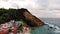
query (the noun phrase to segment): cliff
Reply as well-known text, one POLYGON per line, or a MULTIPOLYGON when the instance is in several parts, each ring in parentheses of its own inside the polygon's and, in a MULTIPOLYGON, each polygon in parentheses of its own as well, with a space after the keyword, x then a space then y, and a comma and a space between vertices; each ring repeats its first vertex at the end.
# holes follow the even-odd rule
POLYGON ((35 26, 33 27, 38 26, 43 26, 44 24, 44 22, 43 22, 35 16, 30 13, 27 9, 20 9, 25 11, 24 12, 23 14, 26 20, 30 22, 27 23, 27 25, 31 26, 35 26))
POLYGON ((44 22, 43 22, 35 16, 31 14, 28 10, 24 8, 18 9, 7 9, 9 10, 5 9, 1 8, 3 9, 0 9, 0 17, 1 15, 0 20, 0 24, 6 23, 7 22, 11 20, 13 20, 17 21, 21 19, 25 22, 23 23, 25 23, 29 26, 31 27, 42 26, 44 25, 44 22), (1 19, 1 17, 2 17, 2 18, 1 19))

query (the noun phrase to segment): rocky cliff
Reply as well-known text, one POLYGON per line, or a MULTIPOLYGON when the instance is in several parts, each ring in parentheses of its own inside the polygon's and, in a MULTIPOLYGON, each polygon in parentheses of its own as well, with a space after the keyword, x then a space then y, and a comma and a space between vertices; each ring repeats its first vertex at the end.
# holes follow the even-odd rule
POLYGON ((30 13, 27 9, 21 9, 25 11, 24 12, 23 15, 26 17, 24 18, 28 20, 26 21, 30 20, 27 24, 31 26, 43 26, 44 24, 44 22, 43 22, 35 16, 30 13))
POLYGON ((1 15, 0 20, 0 24, 7 22, 11 20, 16 20, 14 21, 18 20, 17 21, 21 19, 25 22, 23 23, 25 23, 29 26, 33 27, 38 26, 43 26, 44 24, 44 22, 43 22, 35 16, 31 14, 28 10, 24 8, 18 9, 7 9, 9 10, 5 9, 1 8, 3 9, 0 9, 0 17, 1 15), (2 18, 1 19, 1 17, 2 17, 2 18))

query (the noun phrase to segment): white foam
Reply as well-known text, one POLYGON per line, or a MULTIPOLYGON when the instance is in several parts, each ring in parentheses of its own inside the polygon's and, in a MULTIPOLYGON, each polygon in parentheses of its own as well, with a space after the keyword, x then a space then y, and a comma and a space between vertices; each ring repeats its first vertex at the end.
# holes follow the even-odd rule
POLYGON ((54 32, 56 33, 60 33, 60 29, 56 29, 54 32))
POLYGON ((60 33, 60 28, 57 26, 52 24, 46 23, 44 24, 46 24, 50 27, 51 27, 55 28, 53 32, 58 33, 60 33))

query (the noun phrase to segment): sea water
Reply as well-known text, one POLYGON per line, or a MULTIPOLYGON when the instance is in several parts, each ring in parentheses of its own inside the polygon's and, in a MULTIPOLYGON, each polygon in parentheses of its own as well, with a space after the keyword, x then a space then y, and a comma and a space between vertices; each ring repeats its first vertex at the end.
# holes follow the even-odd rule
POLYGON ((31 31, 31 34, 60 34, 60 26, 59 28, 60 24, 59 26, 60 22, 59 19, 60 21, 60 19, 56 18, 57 19, 53 18, 54 19, 50 18, 41 18, 42 21, 45 22, 46 25, 40 27, 36 27, 35 29, 31 31))

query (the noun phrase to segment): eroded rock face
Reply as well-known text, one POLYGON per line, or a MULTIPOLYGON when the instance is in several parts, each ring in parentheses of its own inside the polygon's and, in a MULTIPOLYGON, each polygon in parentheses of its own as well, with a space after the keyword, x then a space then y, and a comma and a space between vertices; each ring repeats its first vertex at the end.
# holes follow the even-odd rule
POLYGON ((8 21, 13 20, 17 21, 21 19, 29 26, 33 27, 38 26, 43 26, 44 24, 42 21, 35 16, 30 13, 27 9, 23 8, 19 9, 7 9, 9 10, 5 9, 0 9, 0 17, 1 15, 0 19, 0 23, 1 25, 4 21, 4 23, 8 21), (4 18, 1 18, 2 17, 4 18))
MULTIPOLYGON (((31 25, 35 26, 33 25, 39 26, 43 26, 44 24, 42 21, 35 16, 30 13, 31 12, 25 11, 23 15, 25 16, 25 18, 32 21, 32 24, 31 23, 30 21, 30 25, 31 25)), ((29 25, 29 24, 28 23, 28 25, 29 25)))

